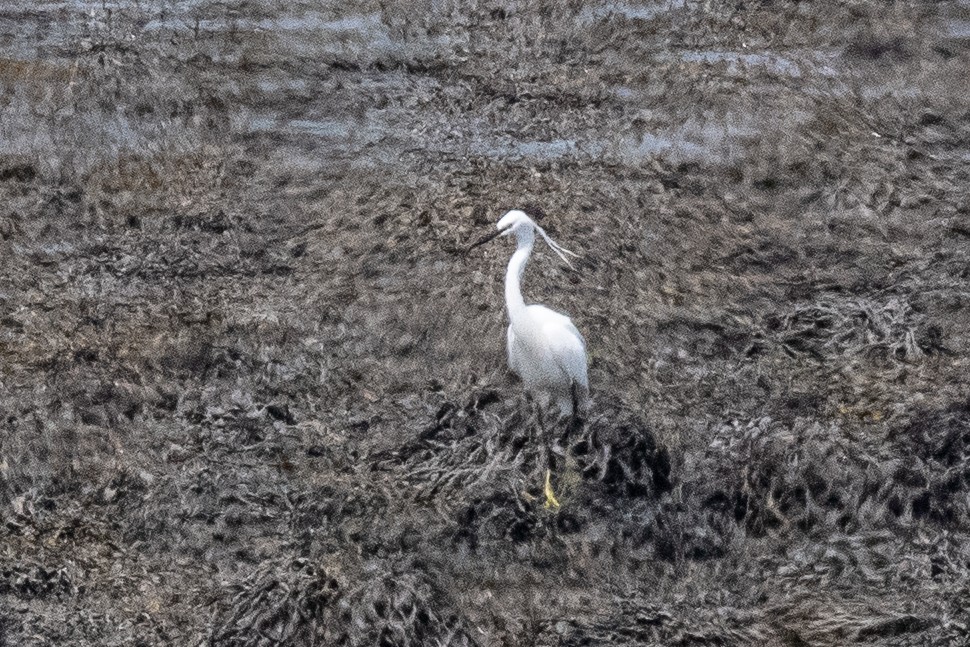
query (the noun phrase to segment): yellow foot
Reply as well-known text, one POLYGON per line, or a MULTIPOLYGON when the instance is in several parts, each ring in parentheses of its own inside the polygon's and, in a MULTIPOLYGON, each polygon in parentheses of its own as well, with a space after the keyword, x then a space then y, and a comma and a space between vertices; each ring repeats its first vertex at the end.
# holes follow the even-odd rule
POLYGON ((551 483, 551 471, 547 470, 545 479, 544 492, 546 497, 545 508, 548 509, 558 509, 561 507, 559 502, 556 498, 551 483))

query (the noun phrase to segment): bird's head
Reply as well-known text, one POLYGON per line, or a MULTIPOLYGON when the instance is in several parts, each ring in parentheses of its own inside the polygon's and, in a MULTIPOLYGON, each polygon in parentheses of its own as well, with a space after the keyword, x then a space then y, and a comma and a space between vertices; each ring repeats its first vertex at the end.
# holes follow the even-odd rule
POLYGON ((530 247, 534 239, 535 231, 539 233, 550 247, 571 267, 573 267, 566 255, 578 256, 572 252, 561 247, 550 238, 543 228, 536 224, 523 210, 510 210, 497 222, 497 231, 469 246, 468 251, 500 236, 506 236, 512 234, 516 235, 520 242, 527 241, 530 247))
POLYGON ((511 210, 504 215, 497 223, 498 235, 505 236, 514 233, 519 234, 534 231, 537 227, 536 223, 523 211, 519 210, 511 210))

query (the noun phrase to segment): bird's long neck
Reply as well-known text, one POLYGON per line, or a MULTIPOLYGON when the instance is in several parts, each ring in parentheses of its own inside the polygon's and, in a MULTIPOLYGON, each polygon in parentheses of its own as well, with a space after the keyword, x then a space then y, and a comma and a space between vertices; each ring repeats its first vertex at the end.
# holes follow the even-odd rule
POLYGON ((507 270, 505 280, 505 297, 510 319, 513 325, 524 315, 525 305, 521 290, 521 282, 525 267, 528 261, 534 245, 534 236, 527 236, 518 238, 517 248, 510 261, 507 270))

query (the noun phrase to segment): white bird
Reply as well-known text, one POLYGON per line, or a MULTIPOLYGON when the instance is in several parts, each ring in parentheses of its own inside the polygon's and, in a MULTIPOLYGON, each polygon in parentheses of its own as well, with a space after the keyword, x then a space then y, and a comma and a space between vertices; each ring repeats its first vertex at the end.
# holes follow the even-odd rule
POLYGON ((585 408, 589 394, 586 346, 584 338, 568 316, 538 304, 526 305, 521 292, 521 282, 525 267, 533 249, 537 231, 551 248, 572 268, 566 254, 576 255, 558 245, 524 211, 512 210, 505 214, 497 224, 498 231, 473 245, 469 249, 476 247, 499 236, 516 235, 517 247, 508 265, 505 280, 505 299, 510 321, 507 333, 508 362, 511 369, 521 378, 526 389, 546 407, 555 401, 562 416, 573 414, 576 407, 585 408))

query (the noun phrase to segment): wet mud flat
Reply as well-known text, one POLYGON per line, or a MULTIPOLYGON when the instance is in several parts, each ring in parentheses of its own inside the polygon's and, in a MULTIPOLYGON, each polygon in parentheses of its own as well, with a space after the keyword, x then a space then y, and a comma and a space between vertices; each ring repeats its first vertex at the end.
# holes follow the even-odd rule
POLYGON ((0 18, 0 645, 965 645, 970 639, 970 269, 970 7, 964 2, 782 2, 508 3, 90 2, 5 2, 0 18), (588 420, 570 425, 536 418, 505 366, 501 278, 510 250, 498 242, 465 256, 460 250, 508 209, 525 205, 562 245, 582 255, 574 272, 540 248, 526 271, 525 297, 569 313, 589 341, 594 405, 588 420), (552 446, 561 510, 541 506, 545 448, 552 446))

